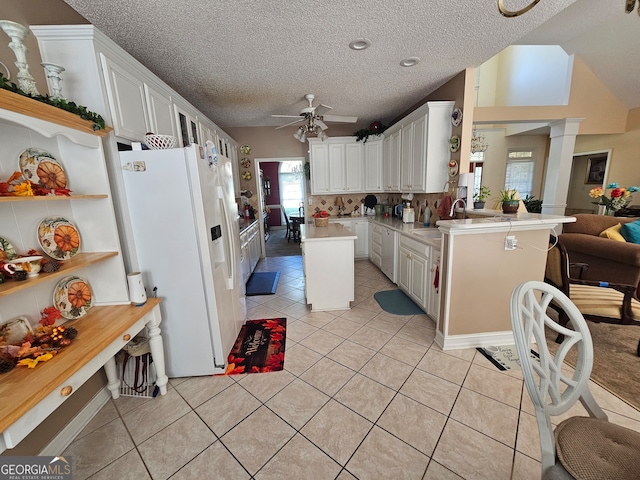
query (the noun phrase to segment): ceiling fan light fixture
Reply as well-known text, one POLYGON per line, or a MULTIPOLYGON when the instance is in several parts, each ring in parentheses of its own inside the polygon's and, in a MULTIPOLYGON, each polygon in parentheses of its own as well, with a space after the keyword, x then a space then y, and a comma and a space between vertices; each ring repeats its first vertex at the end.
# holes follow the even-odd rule
POLYGON ((416 65, 421 61, 418 57, 409 57, 404 59, 399 64, 403 67, 412 67, 416 65))
POLYGON ((302 142, 304 142, 304 140, 302 138, 305 132, 304 131, 303 127, 299 127, 293 135, 296 139, 302 142))
POLYGON ((357 51, 367 49, 370 45, 371 47, 371 42, 369 39, 363 38, 359 38, 354 40, 349 43, 349 48, 350 48, 357 51))

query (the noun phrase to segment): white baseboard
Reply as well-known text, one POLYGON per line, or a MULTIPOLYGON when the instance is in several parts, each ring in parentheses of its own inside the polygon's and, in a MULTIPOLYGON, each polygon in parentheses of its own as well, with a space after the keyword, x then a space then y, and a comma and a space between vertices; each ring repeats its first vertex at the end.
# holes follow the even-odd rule
POLYGON ((65 427, 39 454, 41 456, 56 456, 61 454, 102 408, 108 402, 111 397, 111 392, 105 387, 101 389, 65 427))
POLYGON ((436 343, 444 350, 450 350, 494 346, 514 345, 515 342, 512 331, 497 332, 461 335, 450 335, 445 337, 439 330, 436 334, 436 343))

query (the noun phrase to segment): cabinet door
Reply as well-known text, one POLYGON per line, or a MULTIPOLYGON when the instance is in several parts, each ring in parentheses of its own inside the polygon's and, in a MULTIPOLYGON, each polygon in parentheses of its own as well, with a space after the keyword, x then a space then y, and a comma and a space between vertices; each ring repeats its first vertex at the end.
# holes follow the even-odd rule
POLYGON ((147 122, 147 115, 144 85, 142 81, 108 58, 101 54, 109 104, 112 115, 113 126, 115 135, 135 141, 141 141, 146 133, 151 130, 147 122))
POLYGON ((313 194, 321 194, 329 192, 329 144, 310 144, 311 192, 313 194))
POLYGON ((398 270, 398 286, 407 293, 410 294, 411 292, 410 287, 411 283, 411 261, 412 253, 407 249, 401 246, 399 250, 398 261, 399 261, 398 270))
POLYGON ((344 191, 349 193, 354 192, 363 192, 363 145, 358 142, 358 143, 345 144, 344 157, 344 191))
POLYGON ((176 136, 176 125, 174 121, 173 108, 173 104, 169 95, 165 95, 154 89, 147 84, 144 84, 144 88, 149 118, 149 131, 159 134, 176 136))
POLYGON ((428 263, 428 259, 414 253, 411 259, 410 290, 410 295, 422 308, 426 308, 428 300, 428 295, 427 282, 430 271, 430 264, 428 263))
POLYGON ((355 234, 357 235, 357 239, 355 243, 355 249, 354 256, 357 258, 367 258, 369 253, 369 221, 355 221, 355 234))
MULTIPOLYGON (((411 168, 411 190, 415 192, 425 192, 426 146, 427 140, 427 117, 425 115, 412 123, 412 142, 411 155, 412 159, 411 168)), ((442 163, 447 163, 443 158, 442 163)))
MULTIPOLYGON (((384 190, 383 183, 382 159, 383 155, 383 141, 380 140, 376 141, 369 141, 364 144, 364 159, 363 166, 365 183, 364 188, 364 192, 380 192, 384 190)), ((388 143, 386 139, 384 143, 388 143)))
POLYGON ((400 190, 404 192, 410 192, 412 189, 413 177, 412 179, 413 169, 412 145, 413 143, 413 124, 409 123, 408 125, 403 126, 402 131, 401 148, 400 171, 400 190))
POLYGON ((427 148, 425 156, 426 168, 426 182, 424 192, 431 193, 442 192, 444 183, 448 180, 447 162, 441 159, 450 158, 449 141, 452 133, 451 116, 454 104, 453 102, 428 102, 429 110, 427 121, 427 148))
POLYGON ((346 191, 345 153, 345 144, 329 144, 329 160, 330 192, 335 193, 341 193, 346 191))
POLYGON ((385 147, 384 154, 383 183, 385 191, 389 191, 396 192, 400 191, 400 178, 401 130, 398 130, 385 139, 386 149, 385 147))

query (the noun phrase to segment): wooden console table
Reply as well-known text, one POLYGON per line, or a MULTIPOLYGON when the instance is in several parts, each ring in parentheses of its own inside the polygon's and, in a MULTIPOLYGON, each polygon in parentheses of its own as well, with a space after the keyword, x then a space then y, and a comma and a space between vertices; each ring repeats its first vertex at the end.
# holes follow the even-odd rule
POLYGON ((168 378, 165 373, 163 345, 159 327, 161 317, 158 298, 150 298, 143 306, 135 307, 130 305, 102 306, 93 307, 85 317, 65 323, 78 329, 78 335, 69 346, 59 352, 54 358, 31 369, 24 367, 17 367, 5 374, 0 375, 0 426, 0 453, 8 448, 13 448, 104 365, 108 381, 107 387, 114 399, 119 397, 119 381, 114 355, 147 325, 149 336, 149 342, 157 376, 156 383, 162 395, 166 394, 168 378))

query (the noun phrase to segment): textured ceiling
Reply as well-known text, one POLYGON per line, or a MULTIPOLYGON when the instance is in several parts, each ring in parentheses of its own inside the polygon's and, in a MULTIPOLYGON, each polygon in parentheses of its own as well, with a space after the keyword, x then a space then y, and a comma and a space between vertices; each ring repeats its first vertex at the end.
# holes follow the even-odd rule
MULTIPOLYGON (((283 125, 287 120, 271 118, 272 113, 296 115, 306 104, 304 94, 315 93, 317 102, 332 106, 331 114, 355 116, 364 124, 377 120, 388 122, 411 107, 465 68, 478 66, 510 44, 565 43, 589 62, 589 55, 602 57, 606 42, 597 40, 608 32, 617 38, 621 33, 611 28, 608 18, 622 18, 636 27, 634 42, 640 37, 640 20, 635 13, 625 17, 622 0, 544 0, 523 16, 507 19, 498 13, 496 0, 351 0, 182 0, 64 0, 72 7, 166 82, 221 127, 283 125), (370 39, 373 45, 363 52, 348 49, 349 42, 361 36, 370 39), (400 60, 414 55, 422 60, 413 68, 400 67, 400 60), (587 48, 600 48, 596 53, 583 51, 587 48), (591 41, 582 43, 594 33, 598 35, 591 41)), ((637 84, 631 89, 626 81, 618 80, 620 88, 631 90, 636 99, 628 107, 640 106, 637 84)), ((513 9, 522 8, 529 0, 506 0, 504 4, 513 9)), ((616 67, 609 65, 602 68, 605 74, 616 67)))

